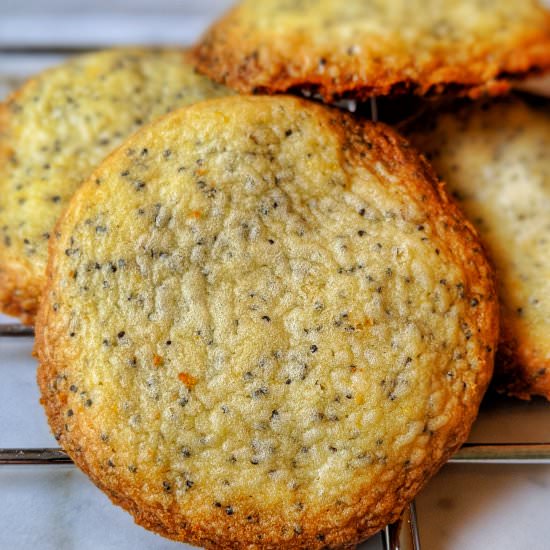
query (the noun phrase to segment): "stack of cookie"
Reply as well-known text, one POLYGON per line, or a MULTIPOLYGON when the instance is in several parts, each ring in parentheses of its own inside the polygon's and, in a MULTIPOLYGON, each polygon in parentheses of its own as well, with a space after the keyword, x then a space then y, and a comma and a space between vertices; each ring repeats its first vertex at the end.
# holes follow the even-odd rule
POLYGON ((516 98, 488 99, 508 92, 512 80, 550 69, 550 16, 533 1, 400 1, 243 1, 211 29, 191 51, 128 49, 86 55, 36 77, 0 106, 0 306, 36 328, 39 384, 52 432, 81 469, 140 524, 167 537, 214 549, 351 548, 400 516, 404 507, 466 439, 496 362, 496 387, 517 397, 550 396, 550 254, 550 164, 545 154, 550 141, 549 107, 516 98), (312 100, 368 99, 407 93, 439 98, 468 97, 400 127, 433 165, 393 128, 312 100))

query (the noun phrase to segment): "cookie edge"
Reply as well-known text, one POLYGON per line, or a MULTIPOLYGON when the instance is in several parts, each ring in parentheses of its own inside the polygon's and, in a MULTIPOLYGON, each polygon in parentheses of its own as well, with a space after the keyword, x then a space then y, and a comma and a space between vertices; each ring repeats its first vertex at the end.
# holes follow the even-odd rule
MULTIPOLYGON (((238 5, 231 9, 209 28, 190 51, 188 57, 201 73, 241 93, 256 93, 267 94, 301 92, 306 91, 311 94, 318 94, 327 102, 345 99, 367 100, 373 97, 411 93, 421 96, 431 96, 449 93, 476 98, 486 95, 495 96, 507 93, 510 89, 512 82, 550 70, 550 13, 541 6, 537 6, 544 18, 544 30, 526 31, 514 42, 509 43, 507 51, 496 59, 494 53, 487 48, 482 53, 476 52, 476 57, 461 66, 447 64, 442 66, 437 54, 432 54, 427 62, 411 76, 411 71, 403 70, 389 75, 384 66, 377 70, 379 74, 370 75, 368 79, 358 80, 336 84, 328 74, 309 71, 294 75, 289 74, 288 67, 290 60, 279 54, 277 48, 271 47, 269 58, 260 63, 256 54, 260 41, 244 41, 242 30, 234 25, 242 8, 238 5), (490 64, 486 61, 489 56, 493 57, 490 64)), ((355 74, 354 69, 350 67, 345 74, 355 74)), ((345 67, 345 61, 339 65, 345 67)))

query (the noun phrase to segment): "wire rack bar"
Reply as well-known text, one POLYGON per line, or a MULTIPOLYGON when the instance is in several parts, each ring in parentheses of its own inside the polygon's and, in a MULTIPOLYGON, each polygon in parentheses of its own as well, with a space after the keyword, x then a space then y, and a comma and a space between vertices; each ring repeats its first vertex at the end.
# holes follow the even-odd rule
POLYGON ((489 444, 481 443, 477 444, 473 443, 466 443, 448 462, 452 464, 537 464, 541 465, 550 464, 550 443, 495 443, 489 444))
MULTIPOLYGON (((447 462, 451 464, 499 464, 522 465, 550 465, 550 443, 480 444, 467 443, 447 462)), ((0 450, 0 465, 31 465, 54 464, 72 464, 71 460, 61 448, 5 448, 0 450)))
POLYGON ((34 328, 32 327, 26 326, 19 324, 0 324, 0 337, 34 337, 34 328))
POLYGON ((84 53, 95 50, 99 50, 103 46, 96 44, 85 44, 77 46, 54 45, 50 46, 36 44, 38 45, 0 45, 0 54, 19 55, 71 55, 84 53))
POLYGON ((382 545, 385 550, 421 550, 421 546, 415 504, 413 500, 404 511, 402 516, 398 522, 388 525, 381 534, 382 540, 382 545))
POLYGON ((29 448, 25 449, 0 449, 0 465, 29 465, 33 466, 40 465, 44 465, 73 464, 66 452, 58 448, 29 448))

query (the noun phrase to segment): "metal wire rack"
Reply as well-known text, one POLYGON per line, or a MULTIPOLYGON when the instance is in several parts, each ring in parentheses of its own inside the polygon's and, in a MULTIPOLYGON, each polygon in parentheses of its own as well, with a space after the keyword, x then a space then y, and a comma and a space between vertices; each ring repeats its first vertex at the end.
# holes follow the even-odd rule
MULTIPOLYGON (((544 443, 467 443, 449 460, 449 464, 508 464, 513 465, 546 464, 550 465, 550 442, 544 443)), ((414 501, 412 502, 399 521, 386 527, 380 534, 383 550, 421 550, 421 543, 419 522, 414 501)), ((68 455, 61 448, 0 448, 0 466, 56 466, 75 467, 68 455)), ((89 46, 52 46, 12 47, 1 44, 0 54, 16 55, 46 55, 55 57, 84 52, 97 48, 89 46)), ((0 324, 0 338, 21 338, 30 339, 34 337, 34 329, 18 324, 0 324)), ((4 79, 4 86, 11 88, 19 83, 19 78, 4 79)), ((376 102, 370 102, 370 116, 376 120, 377 107, 376 102)))

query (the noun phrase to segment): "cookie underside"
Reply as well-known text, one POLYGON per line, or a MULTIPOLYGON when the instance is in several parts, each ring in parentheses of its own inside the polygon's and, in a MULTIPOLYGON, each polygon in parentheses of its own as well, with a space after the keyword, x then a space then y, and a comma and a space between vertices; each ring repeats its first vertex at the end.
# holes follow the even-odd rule
POLYGON ((374 2, 333 0, 289 2, 283 0, 245 1, 241 3, 207 31, 193 52, 194 62, 201 72, 242 92, 274 93, 292 91, 305 91, 319 94, 328 102, 342 97, 364 100, 370 97, 409 92, 423 96, 452 92, 478 96, 484 93, 499 94, 508 90, 510 80, 550 68, 550 16, 537 2, 521 0, 493 3, 471 0, 462 2, 430 0, 374 2))

